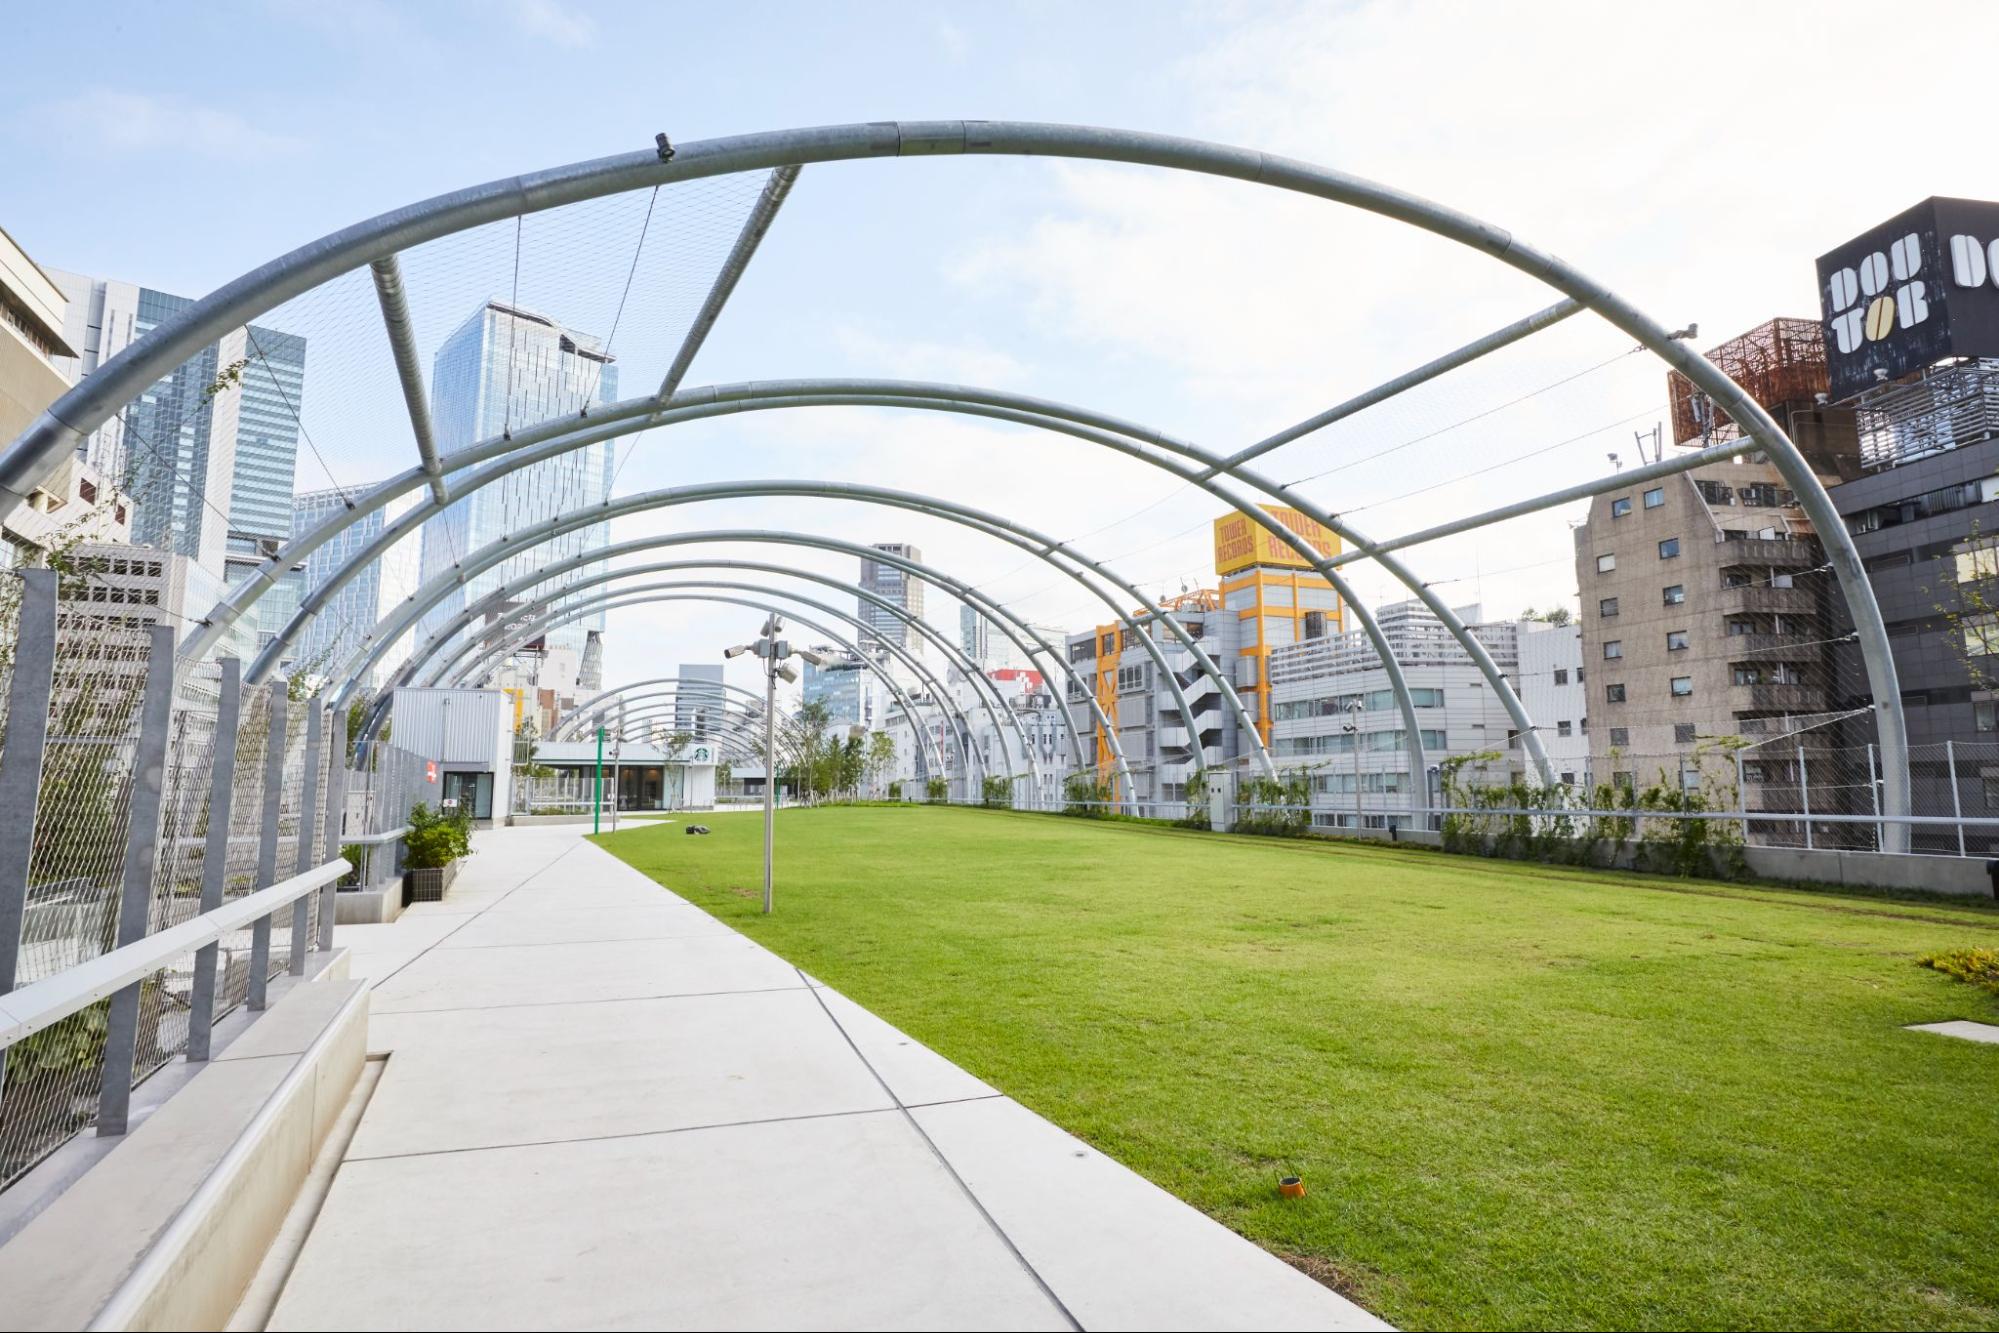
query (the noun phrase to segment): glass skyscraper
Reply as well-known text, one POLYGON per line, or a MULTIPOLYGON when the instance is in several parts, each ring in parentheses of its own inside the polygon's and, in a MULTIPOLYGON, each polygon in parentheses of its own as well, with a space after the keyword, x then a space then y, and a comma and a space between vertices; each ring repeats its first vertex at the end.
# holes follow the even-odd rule
MULTIPOLYGON (((197 616, 291 536, 292 498, 305 390, 306 338, 253 324, 230 331, 151 385, 125 410, 92 433, 81 448, 86 461, 133 496, 131 542, 189 558, 186 616, 197 616)), ((77 381, 192 304, 189 299, 123 282, 52 270, 51 276, 68 300, 64 338, 79 354, 62 367, 77 381)), ((222 648, 246 656, 297 608, 296 580, 288 570, 222 648)))
MULTIPOLYGON (((416 590, 419 573, 419 538, 414 534, 401 539, 342 586, 300 636, 294 646, 292 662, 321 678, 342 666, 371 627, 416 590)), ((298 593, 307 596, 321 588, 338 568, 416 506, 426 495, 420 490, 404 494, 348 525, 305 560, 298 593)), ((332 489, 298 494, 291 518, 297 532, 308 532, 325 519, 349 508, 347 492, 332 489)), ((371 672, 363 683, 371 689, 401 661, 394 656, 371 672)))
MULTIPOLYGON (((568 329, 545 316, 498 301, 488 301, 447 338, 434 357, 430 406, 439 449, 446 455, 477 442, 617 399, 617 368, 596 337, 568 329)), ((526 526, 609 498, 616 448, 608 441, 526 467, 453 503, 422 529, 422 576, 427 580, 466 556, 526 526)), ((427 633, 500 584, 529 571, 608 545, 608 525, 599 523, 536 546, 469 580, 424 618, 419 633, 427 633)), ((572 649, 580 660, 590 632, 604 628, 601 612, 550 635, 549 646, 572 649)), ((571 576, 581 578, 603 567, 593 563, 571 576)))
MULTIPOLYGON (((921 580, 908 575, 898 566, 864 556, 860 562, 861 588, 921 619, 924 612, 924 586, 921 580)), ((924 639, 912 632, 907 623, 875 603, 861 598, 858 602, 858 616, 865 626, 859 638, 859 646, 875 658, 885 655, 880 645, 884 640, 918 656, 922 654, 924 639)), ((908 543, 873 543, 873 549, 917 563, 923 559, 920 549, 908 543)))

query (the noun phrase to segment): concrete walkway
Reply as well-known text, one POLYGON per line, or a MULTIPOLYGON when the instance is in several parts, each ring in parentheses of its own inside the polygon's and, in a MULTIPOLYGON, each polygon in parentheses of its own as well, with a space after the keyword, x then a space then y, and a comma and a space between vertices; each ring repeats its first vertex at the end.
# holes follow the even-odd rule
POLYGON ((1385 1325, 1082 1143, 582 839, 582 828, 557 826, 483 834, 447 902, 414 906, 392 925, 341 928, 339 940, 374 986, 370 1048, 390 1055, 269 1325, 277 1329, 490 1328, 1328 1329, 1385 1325))

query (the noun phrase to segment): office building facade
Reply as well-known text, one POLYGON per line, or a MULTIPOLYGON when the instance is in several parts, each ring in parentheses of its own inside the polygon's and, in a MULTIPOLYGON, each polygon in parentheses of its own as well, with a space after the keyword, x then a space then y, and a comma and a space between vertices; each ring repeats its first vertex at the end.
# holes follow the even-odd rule
MULTIPOLYGON (((1420 811, 1440 803, 1443 762, 1453 756, 1492 755, 1480 763, 1481 779, 1509 780, 1525 771, 1510 715, 1466 650, 1427 606, 1413 600, 1378 606, 1375 620, 1402 670, 1417 715, 1426 771, 1411 774, 1405 720, 1373 642, 1362 629, 1314 637, 1274 648, 1268 657, 1273 718, 1272 756, 1283 771, 1308 773, 1315 826, 1334 828, 1407 828, 1427 825, 1420 811)), ((1519 681, 1521 624, 1508 621, 1485 623, 1480 606, 1454 609, 1510 682, 1519 681)))
MULTIPOLYGON (((860 562, 860 583, 864 590, 892 603, 919 619, 924 613, 924 584, 897 566, 863 556, 860 562)), ((906 623, 874 602, 857 598, 857 615, 864 625, 857 640, 861 649, 876 657, 885 655, 880 645, 885 642, 905 650, 913 656, 921 656, 924 640, 912 632, 906 623)), ((922 562, 921 549, 907 543, 886 542, 873 544, 874 549, 913 562, 922 562)))
MULTIPOLYGON (((358 571, 333 596, 293 644, 293 661, 315 677, 337 671, 348 661, 372 627, 417 590, 419 571, 419 543, 416 534, 409 534, 358 571)), ((424 498, 422 492, 409 492, 341 529, 334 537, 306 558, 296 578, 296 592, 288 598, 295 606, 298 599, 321 590, 335 572, 408 513, 424 498)), ((309 532, 325 520, 348 511, 348 493, 337 488, 300 493, 293 502, 292 524, 297 532, 309 532)), ((372 689, 400 666, 401 657, 378 664, 363 683, 372 689)), ((280 595, 276 588, 266 598, 280 595)))
MULTIPOLYGON (((472 313, 441 345, 433 361, 430 402, 438 448, 445 455, 474 443, 617 398, 617 366, 596 337, 566 328, 545 315, 491 300, 472 313)), ((615 445, 607 441, 528 466, 455 501, 422 528, 421 575, 428 580, 466 556, 533 523, 602 502, 609 497, 615 466, 615 445)), ((466 581, 423 618, 423 630, 434 628, 503 583, 538 568, 607 546, 608 525, 594 524, 543 543, 466 581)), ((604 628, 600 612, 549 634, 548 648, 566 650, 572 689, 591 633, 604 628)), ((571 576, 579 580, 603 568, 592 563, 571 576)))

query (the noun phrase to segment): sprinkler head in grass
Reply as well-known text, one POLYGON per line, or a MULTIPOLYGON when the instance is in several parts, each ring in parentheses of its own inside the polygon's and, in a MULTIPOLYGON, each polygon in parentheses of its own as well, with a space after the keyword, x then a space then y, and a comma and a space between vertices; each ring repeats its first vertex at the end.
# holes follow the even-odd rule
POLYGON ((1305 1196, 1306 1189, 1300 1177, 1294 1175, 1281 1177, 1278 1186, 1280 1195, 1287 1198, 1301 1198, 1305 1196))

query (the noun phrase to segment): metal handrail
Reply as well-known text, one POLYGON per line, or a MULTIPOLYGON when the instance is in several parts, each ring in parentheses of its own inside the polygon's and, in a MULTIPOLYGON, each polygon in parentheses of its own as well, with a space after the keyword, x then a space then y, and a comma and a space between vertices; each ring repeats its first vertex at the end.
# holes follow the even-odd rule
POLYGON ((359 835, 343 838, 343 844, 370 847, 381 845, 398 840, 410 832, 411 826, 407 824, 397 828, 374 834, 359 835))
POLYGON ((5 1048, 150 975, 174 959, 219 941, 226 935, 249 926, 334 881, 353 868, 345 859, 336 858, 169 928, 144 937, 0 997, 0 1050, 5 1048))

